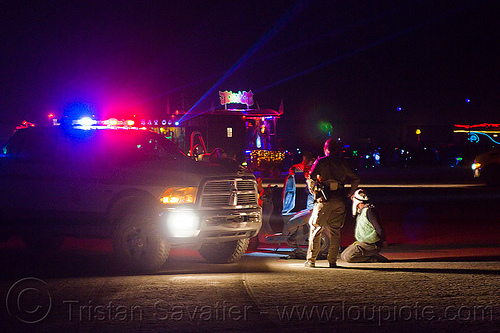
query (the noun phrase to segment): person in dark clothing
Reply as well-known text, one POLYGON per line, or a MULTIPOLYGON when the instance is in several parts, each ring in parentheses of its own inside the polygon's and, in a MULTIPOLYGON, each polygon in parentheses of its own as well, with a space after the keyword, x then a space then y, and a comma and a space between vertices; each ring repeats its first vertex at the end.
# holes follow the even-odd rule
POLYGON ((325 142, 324 149, 325 156, 316 160, 311 169, 310 176, 308 183, 309 187, 316 189, 316 201, 314 205, 313 212, 309 222, 310 226, 309 246, 308 248, 305 265, 307 267, 315 267, 315 262, 320 250, 321 234, 324 228, 328 229, 330 236, 330 244, 327 258, 329 263, 330 268, 337 267, 336 263, 339 252, 340 238, 340 230, 343 226, 346 214, 346 198, 351 196, 358 187, 360 183, 360 178, 355 171, 351 169, 345 161, 337 155, 338 145, 334 139, 329 139, 325 142), (351 186, 349 191, 343 189, 346 182, 350 182, 351 186))
POLYGON ((366 262, 385 262, 389 260, 380 254, 381 249, 386 246, 386 236, 384 230, 381 225, 379 216, 374 205, 370 203, 368 196, 364 190, 358 189, 351 198, 353 202, 352 213, 356 218, 355 235, 356 241, 345 249, 341 254, 341 259, 347 262, 355 263, 366 262))

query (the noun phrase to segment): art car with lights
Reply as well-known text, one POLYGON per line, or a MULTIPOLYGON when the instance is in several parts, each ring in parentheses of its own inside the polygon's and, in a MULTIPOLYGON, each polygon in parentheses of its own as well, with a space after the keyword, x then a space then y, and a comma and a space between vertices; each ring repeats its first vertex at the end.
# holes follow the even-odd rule
POLYGON ((251 90, 234 92, 227 91, 219 91, 220 106, 205 109, 179 110, 171 111, 168 107, 165 114, 149 117, 136 116, 136 121, 139 125, 152 130, 170 139, 191 156, 198 160, 209 160, 215 156, 222 154, 231 158, 243 165, 251 172, 258 172, 264 177, 272 176, 279 177, 284 168, 284 162, 287 154, 284 148, 280 146, 280 140, 277 139, 276 130, 277 121, 283 113, 283 103, 278 110, 255 108, 254 95, 251 90))
POLYGON ((454 133, 465 135, 467 135, 467 141, 476 149, 469 149, 469 151, 476 151, 475 157, 471 166, 474 178, 486 182, 487 185, 492 186, 500 186, 500 142, 498 138, 500 134, 500 124, 480 123, 482 124, 466 125, 455 124, 454 133))
POLYGON ((0 236, 4 241, 15 235, 22 236, 28 248, 37 252, 57 249, 65 236, 112 238, 114 251, 118 260, 131 268, 141 270, 156 270, 166 263, 171 247, 189 247, 198 251, 207 261, 215 263, 229 263, 238 260, 247 250, 249 239, 258 234, 262 223, 255 177, 251 174, 243 174, 231 164, 195 161, 164 136, 145 128, 136 128, 133 121, 123 123, 116 120, 99 122, 91 119, 45 127, 32 126, 17 130, 0 152, 0 236))

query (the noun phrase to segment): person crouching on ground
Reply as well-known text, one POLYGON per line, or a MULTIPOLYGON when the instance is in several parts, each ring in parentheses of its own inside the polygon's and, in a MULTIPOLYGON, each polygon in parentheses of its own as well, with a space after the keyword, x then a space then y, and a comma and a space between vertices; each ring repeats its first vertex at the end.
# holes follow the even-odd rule
POLYGON ((351 198, 353 203, 352 210, 353 215, 356 217, 355 236, 356 241, 345 249, 341 254, 341 259, 347 262, 355 263, 389 261, 385 257, 379 254, 382 248, 387 246, 385 233, 379 221, 379 216, 374 205, 369 202, 369 198, 364 190, 358 188, 351 198))

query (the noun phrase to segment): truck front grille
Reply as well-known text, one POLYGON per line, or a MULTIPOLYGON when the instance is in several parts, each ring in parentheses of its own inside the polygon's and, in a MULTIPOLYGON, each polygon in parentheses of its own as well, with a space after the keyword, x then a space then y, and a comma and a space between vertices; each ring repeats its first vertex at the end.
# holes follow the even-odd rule
POLYGON ((258 204, 258 196, 257 192, 256 181, 251 179, 216 180, 210 180, 205 183, 202 190, 201 202, 201 206, 207 208, 212 207, 233 206, 241 206, 254 205, 258 204))

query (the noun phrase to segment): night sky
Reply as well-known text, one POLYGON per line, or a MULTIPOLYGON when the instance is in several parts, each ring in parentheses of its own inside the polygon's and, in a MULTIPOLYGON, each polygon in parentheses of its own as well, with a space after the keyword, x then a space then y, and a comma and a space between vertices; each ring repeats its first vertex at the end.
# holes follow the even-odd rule
POLYGON ((208 108, 219 103, 218 90, 252 90, 259 107, 277 109, 283 99, 284 113, 278 124, 278 134, 288 142, 306 142, 317 137, 319 121, 333 123, 333 135, 345 135, 356 123, 369 124, 362 133, 349 133, 350 137, 375 136, 397 119, 412 123, 465 123, 500 122, 499 65, 497 54, 499 35, 497 1, 382 1, 78 1, 6 1, 0 3, 0 95, 0 142, 5 141, 15 126, 24 120, 42 123, 50 112, 60 116, 67 105, 76 102, 91 103, 102 117, 126 114, 159 115, 165 114, 169 102, 172 109, 208 108))

